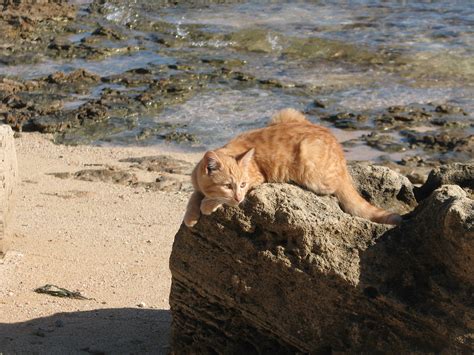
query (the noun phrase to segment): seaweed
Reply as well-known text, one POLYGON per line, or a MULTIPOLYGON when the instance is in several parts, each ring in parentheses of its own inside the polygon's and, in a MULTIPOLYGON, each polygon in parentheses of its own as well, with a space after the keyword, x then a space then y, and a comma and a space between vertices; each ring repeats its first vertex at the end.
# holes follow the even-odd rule
POLYGON ((75 299, 82 300, 92 300, 92 298, 88 298, 84 296, 79 292, 70 291, 64 288, 59 287, 55 285, 50 284, 46 284, 46 285, 35 289, 34 292, 39 293, 48 294, 55 297, 62 297, 75 299))

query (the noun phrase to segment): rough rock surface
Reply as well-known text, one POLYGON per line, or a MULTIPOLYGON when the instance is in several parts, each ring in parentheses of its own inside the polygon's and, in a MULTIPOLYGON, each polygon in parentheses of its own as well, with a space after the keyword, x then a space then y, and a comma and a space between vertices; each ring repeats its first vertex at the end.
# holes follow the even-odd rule
MULTIPOLYGON (((474 349, 474 257, 474 201, 457 185, 444 185, 436 190, 416 208, 399 227, 392 228, 350 216, 341 211, 335 198, 317 196, 296 186, 285 184, 264 184, 250 193, 241 208, 227 207, 201 219, 194 228, 181 227, 175 238, 170 264, 173 277, 170 301, 173 318, 172 340, 174 353, 282 353, 378 352, 399 353, 471 353, 474 349)), ((413 196, 390 203, 389 199, 400 195, 400 191, 411 187, 407 181, 390 187, 387 181, 377 181, 384 176, 395 178, 396 174, 375 168, 373 180, 357 173, 371 168, 361 166, 353 168, 353 175, 360 190, 370 192, 375 200, 402 211, 412 206, 413 196)))
POLYGON ((357 189, 364 198, 373 204, 383 208, 401 213, 410 212, 416 205, 416 200, 413 191, 413 185, 407 178, 386 167, 376 166, 360 163, 349 166, 349 170, 352 176, 357 189))
MULTIPOLYGON (((29 22, 55 18, 74 18, 75 14, 75 7, 69 4, 67 0, 2 0, 0 3, 0 7, 3 13, 1 17, 10 16, 14 19, 19 18, 23 18, 23 21, 29 22)), ((18 21, 21 28, 25 27, 21 21, 18 21)))
POLYGON ((18 176, 18 172, 16 154, 14 143, 13 132, 9 125, 0 125, 0 258, 2 258, 8 247, 9 230, 8 229, 9 222, 11 218, 14 196, 14 190, 18 176))
POLYGON ((474 194, 474 164, 453 163, 448 165, 441 166, 431 171, 425 184, 418 188, 414 188, 414 192, 417 200, 420 201, 424 199, 432 193, 436 189, 444 185, 453 184, 458 185, 464 189, 472 197, 474 194))

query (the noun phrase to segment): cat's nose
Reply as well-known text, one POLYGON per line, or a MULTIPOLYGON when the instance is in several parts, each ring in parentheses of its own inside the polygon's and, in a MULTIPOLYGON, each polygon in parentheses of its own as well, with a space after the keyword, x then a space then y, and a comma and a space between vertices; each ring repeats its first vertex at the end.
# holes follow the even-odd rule
POLYGON ((244 199, 244 196, 242 195, 237 195, 237 193, 234 197, 235 201, 240 204, 244 199))

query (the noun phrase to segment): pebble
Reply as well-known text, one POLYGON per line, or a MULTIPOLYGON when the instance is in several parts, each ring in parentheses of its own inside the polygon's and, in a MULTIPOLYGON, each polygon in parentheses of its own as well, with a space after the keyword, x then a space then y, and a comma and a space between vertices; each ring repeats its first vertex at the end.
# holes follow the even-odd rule
POLYGON ((137 307, 141 308, 145 308, 146 306, 147 305, 143 302, 141 302, 137 304, 137 307))

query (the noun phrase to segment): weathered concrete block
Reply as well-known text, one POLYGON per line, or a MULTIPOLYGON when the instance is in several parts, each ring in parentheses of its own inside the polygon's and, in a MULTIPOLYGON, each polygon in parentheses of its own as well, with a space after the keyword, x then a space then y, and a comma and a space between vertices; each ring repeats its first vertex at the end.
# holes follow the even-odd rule
MULTIPOLYGON (((413 211, 399 227, 391 228, 344 214, 333 197, 319 197, 296 186, 285 184, 264 184, 250 193, 240 208, 225 208, 202 218, 194 228, 181 227, 176 236, 170 261, 172 280, 170 303, 173 317, 172 336, 173 351, 177 354, 195 353, 222 354, 277 354, 346 352, 351 353, 466 353, 474 351, 474 310, 473 306, 474 272, 474 202, 460 186, 446 185, 436 190, 413 211)), ((371 176, 364 175, 365 167, 355 167, 353 176, 360 191, 365 191, 368 198, 403 211, 412 207, 414 199, 410 183, 385 169, 370 168, 371 176), (397 199, 393 204, 388 196, 397 199)))
POLYGON ((10 221, 12 217, 12 210, 14 202, 14 192, 17 181, 18 175, 17 160, 13 134, 12 129, 7 125, 0 125, 0 257, 2 257, 8 248, 9 236, 10 231, 9 229, 10 221))

